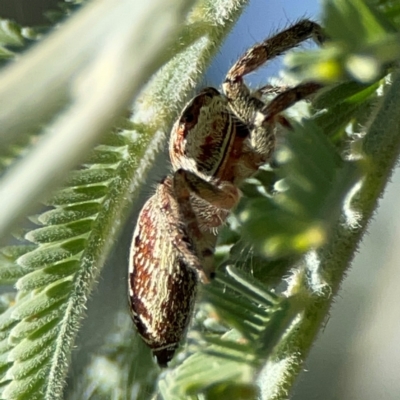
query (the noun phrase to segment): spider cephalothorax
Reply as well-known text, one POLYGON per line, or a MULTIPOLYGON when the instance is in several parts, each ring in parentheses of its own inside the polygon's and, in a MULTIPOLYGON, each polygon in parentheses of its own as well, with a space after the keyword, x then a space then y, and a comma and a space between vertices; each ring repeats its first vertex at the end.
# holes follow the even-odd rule
POLYGON ((270 103, 265 103, 260 99, 259 92, 251 93, 242 80, 245 75, 257 69, 267 61, 311 37, 322 42, 321 26, 309 20, 302 20, 280 33, 249 49, 230 69, 223 84, 223 94, 213 88, 206 88, 187 103, 172 129, 169 150, 173 173, 159 184, 155 193, 146 203, 141 211, 133 237, 130 257, 129 286, 130 303, 133 319, 140 334, 156 356, 159 365, 164 366, 171 360, 187 328, 193 308, 198 280, 207 283, 214 273, 213 255, 217 237, 217 228, 221 226, 240 197, 239 185, 245 179, 253 175, 259 167, 269 161, 275 146, 277 125, 291 126, 280 113, 298 101, 305 98, 319 89, 320 84, 309 82, 284 90, 275 90, 278 94, 270 103))

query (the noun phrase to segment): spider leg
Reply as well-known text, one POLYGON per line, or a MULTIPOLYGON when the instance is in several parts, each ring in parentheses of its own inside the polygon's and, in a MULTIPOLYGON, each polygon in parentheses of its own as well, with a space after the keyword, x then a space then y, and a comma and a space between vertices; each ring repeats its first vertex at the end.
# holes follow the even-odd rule
POLYGON ((263 121, 269 122, 271 120, 281 112, 290 107, 299 101, 303 100, 322 88, 323 86, 320 84, 312 82, 308 82, 306 83, 300 84, 281 93, 272 100, 261 109, 262 114, 264 114, 263 121))
POLYGON ((267 104, 263 103, 263 105, 256 110, 254 114, 254 119, 252 123, 253 128, 251 134, 251 144, 255 152, 262 155, 265 162, 269 160, 275 147, 276 138, 275 136, 276 132, 275 127, 278 124, 288 129, 292 128, 290 122, 280 113, 293 105, 299 101, 305 99, 323 87, 320 83, 308 82, 300 84, 279 94, 267 104))
MULTIPOLYGON (((204 271, 202 263, 193 248, 192 232, 188 232, 194 229, 195 224, 192 218, 196 218, 190 203, 187 206, 183 194, 182 198, 176 198, 174 187, 174 177, 168 176, 162 181, 157 189, 156 195, 151 198, 155 204, 150 215, 157 216, 157 221, 150 220, 151 224, 146 228, 146 232, 159 229, 158 225, 165 226, 163 236, 159 241, 167 242, 169 241, 181 259, 182 263, 196 271, 200 280, 205 283, 209 282, 209 277, 204 271), (180 211, 179 201, 183 202, 185 210, 185 214, 180 211), (186 214, 192 216, 189 225, 185 219, 186 214)), ((154 257, 153 251, 158 251, 161 249, 153 249, 149 251, 149 256, 154 257)), ((165 254, 161 256, 169 256, 165 254)))
MULTIPOLYGON (((174 173, 173 180, 173 186, 179 212, 179 220, 184 224, 189 237, 193 243, 194 251, 187 251, 187 246, 179 247, 179 250, 184 258, 198 271, 200 278, 203 282, 208 282, 213 275, 215 269, 213 259, 216 235, 210 232, 205 232, 200 229, 199 220, 201 217, 200 212, 196 213, 192 205, 191 193, 195 193, 200 199, 219 209, 229 210, 236 205, 240 197, 240 192, 234 185, 227 182, 220 186, 210 183, 193 173, 183 169, 179 169, 174 173), (199 258, 201 264, 199 269, 198 264, 192 262, 193 257, 199 258)), ((203 218, 210 218, 210 215, 206 214, 203 218)), ((220 225, 220 220, 217 224, 220 225)))
POLYGON ((298 45, 307 39, 312 38, 318 43, 322 43, 324 40, 322 29, 317 23, 309 20, 302 20, 283 31, 271 37, 249 49, 230 69, 223 84, 223 90, 232 109, 239 118, 249 125, 254 125, 255 121, 260 119, 259 113, 264 106, 263 102, 251 94, 243 81, 244 76, 254 71, 273 58, 298 45))
POLYGON ((258 99, 260 99, 265 95, 276 95, 284 92, 291 88, 289 87, 291 86, 283 85, 277 85, 267 84, 257 89, 256 91, 252 92, 252 96, 258 99))
POLYGON ((242 77, 252 72, 260 67, 268 61, 280 55, 290 49, 295 47, 307 39, 312 38, 320 45, 324 40, 322 29, 317 23, 306 19, 300 21, 286 29, 247 50, 245 54, 233 65, 227 74, 225 83, 241 81, 242 77))
POLYGON ((223 91, 228 100, 228 104, 236 116, 251 128, 251 145, 256 153, 262 155, 263 161, 268 162, 275 147, 275 127, 276 123, 290 128, 290 124, 284 116, 280 115, 281 111, 285 110, 298 101, 304 99, 321 88, 320 84, 309 82, 283 91, 267 85, 253 95, 242 80, 244 76, 254 71, 268 61, 312 37, 319 44, 324 41, 323 29, 316 23, 309 20, 301 20, 295 24, 249 49, 230 69, 223 85, 223 91), (261 96, 265 91, 279 93, 267 106, 261 99, 261 96))
POLYGON ((175 193, 178 189, 182 194, 184 186, 189 193, 184 193, 187 194, 194 193, 207 202, 216 207, 228 210, 232 209, 237 203, 240 197, 240 193, 236 186, 228 182, 225 182, 221 185, 214 184, 209 182, 192 172, 183 169, 179 169, 174 173, 175 193))

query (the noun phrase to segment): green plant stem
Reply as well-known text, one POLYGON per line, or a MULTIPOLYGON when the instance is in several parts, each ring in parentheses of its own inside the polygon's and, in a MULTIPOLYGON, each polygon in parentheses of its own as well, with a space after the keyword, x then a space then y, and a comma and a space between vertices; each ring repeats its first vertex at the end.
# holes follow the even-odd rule
MULTIPOLYGON (((378 204, 380 198, 397 162, 400 149, 400 123, 399 119, 400 101, 400 74, 396 73, 393 77, 393 82, 377 108, 376 115, 364 139, 363 146, 366 168, 366 173, 359 191, 355 195, 351 204, 352 210, 342 214, 333 231, 332 240, 320 249, 317 253, 319 260, 319 270, 326 282, 320 287, 309 285, 311 292, 304 301, 304 310, 298 322, 279 349, 272 364, 266 367, 260 378, 264 389, 264 398, 270 400, 286 399, 291 388, 297 376, 303 367, 303 363, 320 329, 327 320, 332 303, 349 268, 365 231, 378 204), (359 217, 358 221, 350 224, 346 216, 350 212, 355 212, 359 217), (275 373, 270 381, 262 381, 273 369, 275 373)), ((299 272, 297 278, 304 279, 303 273, 299 272)), ((292 289, 295 293, 298 288, 294 284, 292 289)))

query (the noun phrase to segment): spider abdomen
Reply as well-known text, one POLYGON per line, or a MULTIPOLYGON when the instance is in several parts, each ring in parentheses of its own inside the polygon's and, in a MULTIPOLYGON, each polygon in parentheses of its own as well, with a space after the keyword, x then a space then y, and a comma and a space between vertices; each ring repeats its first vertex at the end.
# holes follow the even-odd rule
MULTIPOLYGON (((166 183, 161 183, 158 188, 156 194, 147 201, 140 214, 133 239, 130 257, 129 284, 129 292, 131 311, 134 322, 140 335, 152 351, 159 365, 165 367, 172 358, 186 330, 190 320, 197 291, 197 275, 194 269, 187 265, 175 246, 173 240, 165 240, 177 233, 168 231, 168 219, 175 215, 174 201, 171 197, 170 188, 166 183)), ((178 240, 187 240, 183 230, 178 240)))

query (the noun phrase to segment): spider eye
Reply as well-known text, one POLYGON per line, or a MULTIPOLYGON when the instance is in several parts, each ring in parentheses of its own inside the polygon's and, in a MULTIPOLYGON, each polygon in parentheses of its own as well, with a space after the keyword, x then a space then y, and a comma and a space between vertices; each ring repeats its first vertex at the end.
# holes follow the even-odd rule
POLYGON ((183 114, 181 120, 182 123, 191 123, 193 122, 195 118, 193 112, 190 110, 189 110, 183 114))

